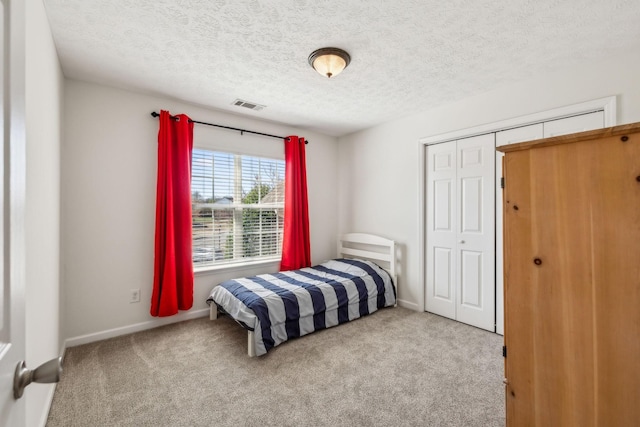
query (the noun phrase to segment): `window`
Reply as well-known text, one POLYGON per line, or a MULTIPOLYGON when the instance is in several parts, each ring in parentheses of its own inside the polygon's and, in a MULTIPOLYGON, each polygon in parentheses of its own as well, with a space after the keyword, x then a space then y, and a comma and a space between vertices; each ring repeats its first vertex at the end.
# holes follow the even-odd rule
POLYGON ((265 158, 199 149, 194 149, 192 155, 192 214, 193 260, 195 268, 258 260, 279 259, 281 255, 284 209, 284 177, 285 165, 283 160, 265 158))

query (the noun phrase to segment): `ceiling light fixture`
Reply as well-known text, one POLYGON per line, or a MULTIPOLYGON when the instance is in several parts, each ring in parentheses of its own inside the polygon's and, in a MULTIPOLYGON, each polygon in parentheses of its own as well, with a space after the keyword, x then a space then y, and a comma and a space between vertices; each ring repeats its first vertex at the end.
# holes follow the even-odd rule
POLYGON ((336 76, 348 66, 350 62, 350 57, 348 53, 342 49, 331 47, 319 49, 311 53, 308 59, 309 64, 320 74, 329 78, 336 76))

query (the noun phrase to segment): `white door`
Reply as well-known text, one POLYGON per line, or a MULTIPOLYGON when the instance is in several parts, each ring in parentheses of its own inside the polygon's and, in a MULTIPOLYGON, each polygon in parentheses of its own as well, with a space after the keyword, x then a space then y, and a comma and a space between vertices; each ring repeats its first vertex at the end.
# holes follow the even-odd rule
MULTIPOLYGON (((503 266, 503 197, 501 184, 502 170, 502 160, 504 153, 500 152, 496 152, 496 188, 496 206, 495 210, 496 214, 496 333, 504 335, 504 300, 503 289, 504 285, 503 266)), ((543 137, 543 123, 539 123, 531 125, 502 131, 496 133, 496 147, 500 146, 539 139, 543 137)))
POLYGON ((457 142, 458 156, 458 232, 458 284, 460 292, 458 293, 456 319, 462 322, 491 331, 495 331, 495 219, 494 215, 495 197, 495 134, 486 134, 461 140, 457 142))
POLYGON ((494 215, 495 149, 494 134, 487 134, 427 147, 427 236, 426 267, 427 277, 426 310, 447 317, 494 332, 495 308, 495 221, 494 215))
POLYGON ((25 410, 24 399, 15 400, 13 396, 13 380, 16 367, 25 357, 24 299, 25 289, 24 228, 25 168, 24 87, 24 34, 25 18, 24 0, 1 0, 2 6, 0 24, 2 68, 0 67, 1 81, 2 116, 1 125, 4 150, 0 154, 0 167, 3 184, 0 188, 2 202, 0 236, 2 243, 0 247, 0 299, 0 426, 13 426, 20 427, 25 425, 25 410))
POLYGON ((427 159, 427 182, 426 186, 427 214, 427 229, 426 271, 426 310, 452 319, 456 319, 457 261, 457 194, 457 143, 453 142, 428 146, 426 151, 427 159))

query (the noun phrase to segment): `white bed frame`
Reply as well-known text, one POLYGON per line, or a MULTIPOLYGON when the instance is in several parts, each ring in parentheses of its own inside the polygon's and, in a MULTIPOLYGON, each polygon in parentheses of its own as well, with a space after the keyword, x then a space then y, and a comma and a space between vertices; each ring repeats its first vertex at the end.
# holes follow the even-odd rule
MULTIPOLYGON (((397 272, 396 245, 394 241, 374 235, 362 233, 349 233, 338 237, 338 245, 337 249, 338 257, 349 258, 356 258, 374 261, 389 273, 393 280, 393 283, 396 288, 396 304, 393 305, 397 307, 397 272)), ((248 331, 248 354, 251 358, 256 356, 254 338, 254 331, 248 331)), ((218 313, 216 303, 210 303, 210 319, 215 321, 218 317, 218 313)))

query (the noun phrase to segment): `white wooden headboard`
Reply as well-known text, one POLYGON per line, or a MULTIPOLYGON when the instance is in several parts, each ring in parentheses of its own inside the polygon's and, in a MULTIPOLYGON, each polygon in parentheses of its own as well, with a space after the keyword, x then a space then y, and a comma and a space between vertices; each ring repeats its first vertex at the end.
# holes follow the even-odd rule
POLYGON ((394 241, 379 236, 362 233, 348 233, 338 237, 338 256, 349 258, 359 258, 374 261, 390 273, 397 290, 396 259, 396 245, 394 241))

